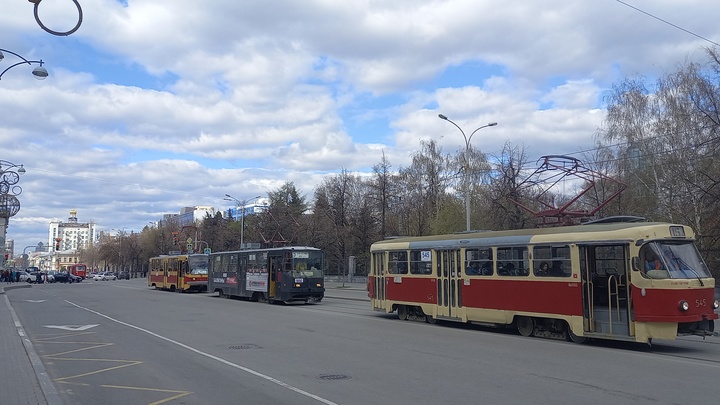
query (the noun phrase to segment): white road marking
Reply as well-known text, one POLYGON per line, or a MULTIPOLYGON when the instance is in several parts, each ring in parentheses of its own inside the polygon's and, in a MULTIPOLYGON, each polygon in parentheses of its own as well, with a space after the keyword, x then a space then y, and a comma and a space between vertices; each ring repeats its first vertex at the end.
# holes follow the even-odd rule
POLYGON ((166 341, 198 354, 261 378, 302 395, 316 400, 324 404, 331 405, 338 405, 338 404, 314 394, 308 392, 272 377, 251 369, 234 363, 214 355, 205 352, 172 339, 163 336, 151 331, 111 317, 91 309, 79 305, 69 301, 64 300, 69 304, 97 315, 119 324, 129 327, 166 341))
POLYGON ((83 331, 99 326, 99 324, 91 324, 89 325, 44 325, 44 327, 49 328, 59 329, 63 330, 79 332, 77 331, 83 331))

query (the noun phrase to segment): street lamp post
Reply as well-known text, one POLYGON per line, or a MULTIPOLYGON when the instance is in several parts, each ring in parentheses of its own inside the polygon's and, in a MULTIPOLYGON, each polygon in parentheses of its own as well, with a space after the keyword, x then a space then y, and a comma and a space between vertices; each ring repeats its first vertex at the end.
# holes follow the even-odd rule
POLYGON ((20 208, 20 203, 17 197, 22 193, 22 188, 17 185, 20 175, 26 172, 23 165, 18 165, 4 160, 0 160, 0 259, 0 266, 5 266, 5 256, 7 229, 9 222, 9 218, 17 214, 20 208))
POLYGON ((465 199, 466 221, 466 231, 470 231, 470 187, 469 164, 469 154, 471 146, 470 142, 474 134, 481 129, 492 126, 496 126, 498 122, 491 122, 477 128, 467 137, 462 128, 443 114, 438 114, 438 118, 449 122, 459 129, 463 136, 465 141, 465 152, 464 156, 465 164, 465 177, 464 181, 465 185, 465 199))
POLYGON ((29 259, 27 256, 27 249, 32 248, 38 248, 43 246, 43 245, 41 241, 38 245, 33 245, 24 247, 22 258, 23 258, 23 265, 22 267, 26 269, 29 265, 29 259))
POLYGON ((44 62, 41 60, 29 60, 18 54, 14 52, 4 49, 0 48, 0 62, 4 59, 4 52, 11 54, 23 60, 11 65, 3 70, 0 74, 0 81, 2 77, 6 72, 14 67, 24 64, 30 65, 35 64, 40 65, 36 67, 31 71, 34 77, 39 80, 44 80, 49 75, 47 70, 43 66, 44 62))
POLYGON ((245 207, 248 201, 255 200, 261 197, 260 195, 254 197, 250 199, 240 200, 226 193, 224 200, 231 201, 235 202, 237 207, 241 208, 242 212, 241 217, 241 249, 244 249, 244 227, 245 207))

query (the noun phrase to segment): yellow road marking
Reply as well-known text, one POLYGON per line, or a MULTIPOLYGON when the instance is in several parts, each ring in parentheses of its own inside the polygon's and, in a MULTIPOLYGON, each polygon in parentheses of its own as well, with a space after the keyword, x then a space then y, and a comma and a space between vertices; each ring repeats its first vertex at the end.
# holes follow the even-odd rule
POLYGON ((188 391, 184 391, 163 389, 159 389, 138 387, 125 386, 109 385, 101 385, 101 387, 112 388, 124 389, 144 391, 157 392, 172 393, 176 393, 177 395, 167 398, 148 404, 149 405, 156 405, 164 403, 179 398, 192 394, 194 392, 188 391))
MULTIPOLYGON (((144 363, 140 361, 114 360, 99 360, 101 361, 106 361, 125 362, 129 363, 113 367, 106 368, 93 371, 72 376, 63 377, 55 379, 55 381, 60 382, 65 382, 69 380, 110 371, 136 365, 144 363)), ((58 358, 55 360, 67 360, 62 358, 58 358)), ((70 360, 85 360, 83 359, 67 359, 70 360)), ((89 360, 92 361, 98 361, 96 360, 89 360)))
MULTIPOLYGON (((69 354, 82 352, 114 345, 113 343, 71 341, 60 341, 60 339, 69 338, 76 338, 82 335, 94 334, 96 332, 81 332, 77 333, 65 333, 61 335, 50 336, 35 340, 36 342, 49 345, 66 344, 87 345, 84 347, 43 356, 46 359, 58 361, 80 361, 99 362, 122 363, 122 364, 75 375, 56 378, 53 380, 60 384, 64 384, 80 386, 91 386, 92 384, 76 381, 72 381, 84 377, 94 375, 132 366, 143 364, 144 361, 116 359, 88 358, 64 357, 69 354)), ((106 388, 110 388, 134 390, 139 391, 174 394, 166 398, 149 403, 148 405, 159 405, 192 394, 192 391, 175 390, 158 388, 139 387, 102 384, 99 387, 106 388)))

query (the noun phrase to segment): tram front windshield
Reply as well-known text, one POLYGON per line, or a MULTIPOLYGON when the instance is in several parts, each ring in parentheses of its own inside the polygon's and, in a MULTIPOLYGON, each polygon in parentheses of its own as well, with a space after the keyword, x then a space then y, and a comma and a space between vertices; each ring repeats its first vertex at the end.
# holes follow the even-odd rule
POLYGON ((699 253, 694 243, 690 242, 669 242, 658 241, 649 243, 642 250, 652 253, 645 253, 646 265, 645 270, 668 270, 668 278, 681 279, 710 278, 711 275, 705 263, 699 253), (653 259, 656 264, 652 264, 653 259))
POLYGON ((208 275, 208 256, 190 256, 188 259, 190 274, 199 275, 208 275))
POLYGON ((322 253, 315 251, 299 252, 294 250, 293 255, 292 277, 311 278, 322 278, 322 253))

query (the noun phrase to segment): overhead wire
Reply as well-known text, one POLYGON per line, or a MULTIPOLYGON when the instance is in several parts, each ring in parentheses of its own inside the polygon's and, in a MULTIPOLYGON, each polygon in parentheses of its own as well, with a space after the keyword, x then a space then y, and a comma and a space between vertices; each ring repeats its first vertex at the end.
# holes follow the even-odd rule
POLYGON ((618 2, 626 6, 642 13, 655 19, 671 26, 682 31, 704 40, 717 46, 720 46, 720 44, 691 31, 663 19, 643 10, 629 4, 625 2, 620 0, 615 0, 618 2))

